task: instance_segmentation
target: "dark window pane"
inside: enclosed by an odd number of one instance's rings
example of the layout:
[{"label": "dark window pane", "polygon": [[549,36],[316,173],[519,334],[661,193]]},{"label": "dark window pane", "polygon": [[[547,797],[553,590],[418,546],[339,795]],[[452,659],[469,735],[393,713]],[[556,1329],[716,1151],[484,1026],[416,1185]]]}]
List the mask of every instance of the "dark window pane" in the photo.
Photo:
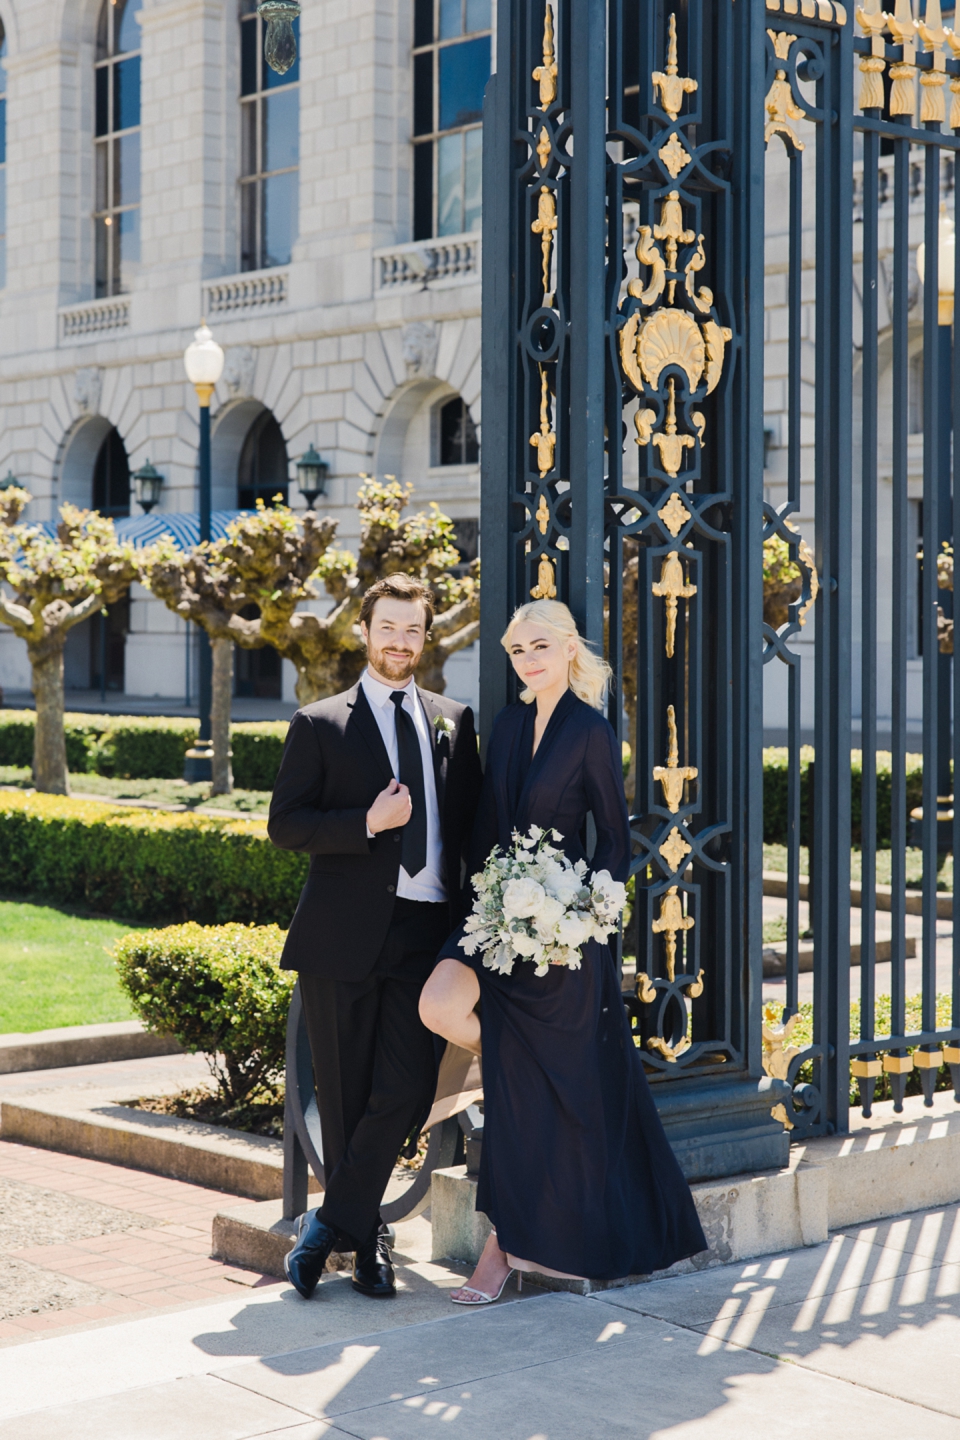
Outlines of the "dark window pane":
[{"label": "dark window pane", "polygon": [[96,298],[103,298],[109,294],[109,228],[105,219],[101,218],[95,221],[95,278]]},{"label": "dark window pane", "polygon": [[479,452],[476,431],[469,409],[461,397],[455,397],[442,406],[440,413],[440,466],[471,464],[477,464]]},{"label": "dark window pane", "polygon": [[0,164],[5,163],[6,157],[6,101],[0,98]]},{"label": "dark window pane", "polygon": [[462,5],[461,0],[439,0],[439,39],[444,40],[456,38],[462,33]]},{"label": "dark window pane", "polygon": [[95,132],[97,136],[106,135],[109,131],[109,107],[108,103],[109,67],[103,67],[96,70],[96,115]]},{"label": "dark window pane", "polygon": [[130,505],[130,475],[127,455],[121,438],[116,429],[112,429],[104,440],[95,463],[93,481],[93,507],[102,514],[119,517],[129,515]]},{"label": "dark window pane", "polygon": [[263,204],[263,246],[262,265],[266,267],[288,264],[291,258],[292,247],[298,232],[298,194],[299,178],[297,172],[289,172],[265,179],[262,186]]},{"label": "dark window pane", "polygon": [[414,147],[414,205],[413,209],[414,229],[413,239],[418,240],[433,238],[433,168],[432,164],[433,152],[433,144],[428,142]]},{"label": "dark window pane", "polygon": [[254,174],[258,172],[256,135],[257,101],[249,101],[241,106],[242,154],[242,167],[241,174],[245,176]]},{"label": "dark window pane", "polygon": [[463,137],[461,132],[442,137],[437,143],[436,151],[437,167],[437,234],[441,236],[460,233],[463,229]]},{"label": "dark window pane", "polygon": [[431,133],[434,127],[433,120],[433,52],[430,51],[414,56],[414,135]]},{"label": "dark window pane", "polygon": [[299,90],[293,90],[267,96],[262,103],[263,143],[263,171],[272,171],[297,166],[299,157]]},{"label": "dark window pane", "polygon": [[96,177],[96,211],[102,212],[108,209],[110,205],[108,186],[109,141],[102,141],[96,145],[95,155]]},{"label": "dark window pane", "polygon": [[139,208],[122,211],[114,217],[115,233],[114,237],[117,259],[117,269],[119,273],[118,293],[128,293],[132,288],[139,268],[140,256],[140,215]]},{"label": "dark window pane", "polygon": [[453,524],[454,536],[454,543],[460,555],[461,563],[469,563],[477,558],[479,551],[479,523],[476,518],[454,520]]},{"label": "dark window pane", "polygon": [[257,229],[257,200],[259,188],[258,182],[252,182],[241,186],[241,267],[243,271],[260,269],[260,259]]},{"label": "dark window pane", "polygon": [[466,131],[464,138],[464,208],[463,229],[468,232],[478,230],[481,224],[482,179],[482,128]]},{"label": "dark window pane", "polygon": [[119,54],[139,50],[141,46],[141,35],[139,19],[142,8],[142,0],[117,0],[114,18],[114,28],[115,38],[114,53]]},{"label": "dark window pane", "polygon": [[434,0],[415,0],[414,37],[414,46],[418,47],[432,43],[434,36]]},{"label": "dark window pane", "polygon": [[297,45],[297,58],[289,70],[283,75],[279,75],[264,62],[262,67],[263,79],[263,88],[272,89],[294,83],[299,80],[299,60],[300,50],[299,27],[299,19],[294,19],[293,24],[293,30]]},{"label": "dark window pane", "polygon": [[491,29],[491,0],[466,0],[466,9],[465,32],[468,33]]},{"label": "dark window pane", "polygon": [[483,91],[490,74],[490,38],[486,36],[447,47],[439,51],[439,112],[438,129],[443,130],[476,122],[482,118]]},{"label": "dark window pane", "polygon": [[124,206],[140,204],[140,135],[138,131],[123,136],[114,142],[114,204]]},{"label": "dark window pane", "polygon": [[113,127],[115,131],[140,126],[140,57],[136,56],[116,63],[113,68],[114,72],[114,108]]},{"label": "dark window pane", "polygon": [[257,77],[258,21],[254,18],[241,24],[241,95],[254,94],[258,88]]},{"label": "dark window pane", "polygon": [[238,509],[253,509],[259,497],[269,505],[279,493],[286,502],[288,491],[288,458],[283,435],[275,418],[269,411],[263,411],[251,427],[244,442],[238,467]]},{"label": "dark window pane", "polygon": [[256,16],[258,0],[241,0],[240,9],[241,17]]}]

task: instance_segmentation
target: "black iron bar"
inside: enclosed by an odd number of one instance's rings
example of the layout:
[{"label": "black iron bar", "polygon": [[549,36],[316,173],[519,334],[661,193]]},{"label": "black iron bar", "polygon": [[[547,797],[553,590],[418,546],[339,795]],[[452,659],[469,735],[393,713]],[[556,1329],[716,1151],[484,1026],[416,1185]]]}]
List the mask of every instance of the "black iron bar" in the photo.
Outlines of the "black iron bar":
[{"label": "black iron bar", "polygon": [[[892,394],[898,401],[892,405],[892,460],[891,547],[892,551],[891,674],[891,1033],[904,1033],[906,924],[905,913],[907,812],[906,807],[907,616],[907,592],[912,558],[910,552],[907,456],[907,435],[909,262],[909,141],[905,136],[894,141],[894,160]],[[890,1068],[885,1058],[896,1110],[901,1110],[907,1077]]]},{"label": "black iron bar", "polygon": [[[929,145],[924,154],[924,237],[926,260],[923,293],[923,356],[925,381],[923,399],[923,516],[921,585],[922,685],[923,815],[921,828],[923,857],[921,965],[922,981],[922,1021],[925,1031],[936,1028],[936,901],[938,845],[938,689],[940,665],[937,638],[937,553],[939,546],[939,404],[941,389],[939,374],[940,354],[938,308],[940,151]],[[926,1104],[931,1104],[936,1072],[921,1065],[920,1074]]]},{"label": "black iron bar", "polygon": [[[878,274],[879,136],[873,132],[863,135],[862,332],[861,489],[861,626],[861,870],[860,1039],[869,1040],[874,1037],[876,934],[876,825],[877,803],[876,764],[877,730],[877,552]],[[875,1082],[873,1075],[861,1074],[858,1078],[863,1114],[870,1116]]]}]

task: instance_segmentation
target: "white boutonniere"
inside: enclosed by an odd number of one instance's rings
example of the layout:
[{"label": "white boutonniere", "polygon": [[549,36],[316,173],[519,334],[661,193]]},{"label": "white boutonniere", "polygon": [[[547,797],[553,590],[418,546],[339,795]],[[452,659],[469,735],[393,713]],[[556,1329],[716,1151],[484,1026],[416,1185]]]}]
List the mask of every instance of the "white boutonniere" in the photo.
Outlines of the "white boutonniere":
[{"label": "white boutonniere", "polygon": [[438,715],[434,717],[433,724],[437,732],[438,739],[444,735],[452,735],[456,727],[455,722],[451,719],[442,715]]}]

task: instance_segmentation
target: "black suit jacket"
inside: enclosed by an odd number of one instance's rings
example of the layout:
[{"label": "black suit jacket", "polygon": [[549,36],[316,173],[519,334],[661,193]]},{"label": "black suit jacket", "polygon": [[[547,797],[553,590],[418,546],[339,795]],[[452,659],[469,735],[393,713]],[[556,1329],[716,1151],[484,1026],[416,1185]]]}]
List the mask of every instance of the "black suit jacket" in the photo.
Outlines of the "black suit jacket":
[{"label": "black suit jacket", "polygon": [[[399,872],[402,828],[389,829],[368,840],[365,816],[377,794],[388,784],[394,773],[376,720],[359,682],[348,691],[302,708],[291,721],[270,807],[268,833],[275,846],[311,855],[309,872],[284,948],[281,966],[336,980],[361,980],[371,972],[382,947],[392,918]],[[464,916],[463,867],[483,780],[471,708],[418,688],[433,740],[434,769],[452,930]],[[454,723],[449,734],[433,724],[441,715]]]}]

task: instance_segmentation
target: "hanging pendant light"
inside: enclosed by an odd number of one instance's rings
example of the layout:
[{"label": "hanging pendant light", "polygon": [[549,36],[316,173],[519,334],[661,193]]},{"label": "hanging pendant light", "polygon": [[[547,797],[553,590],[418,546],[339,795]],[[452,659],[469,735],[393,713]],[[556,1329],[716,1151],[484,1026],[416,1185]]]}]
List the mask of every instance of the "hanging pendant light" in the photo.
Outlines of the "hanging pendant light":
[{"label": "hanging pendant light", "polygon": [[297,59],[297,41],[293,29],[293,21],[301,14],[301,7],[297,0],[261,0],[256,11],[266,25],[266,32],[264,53],[268,64],[277,74],[283,75],[289,71]]}]

